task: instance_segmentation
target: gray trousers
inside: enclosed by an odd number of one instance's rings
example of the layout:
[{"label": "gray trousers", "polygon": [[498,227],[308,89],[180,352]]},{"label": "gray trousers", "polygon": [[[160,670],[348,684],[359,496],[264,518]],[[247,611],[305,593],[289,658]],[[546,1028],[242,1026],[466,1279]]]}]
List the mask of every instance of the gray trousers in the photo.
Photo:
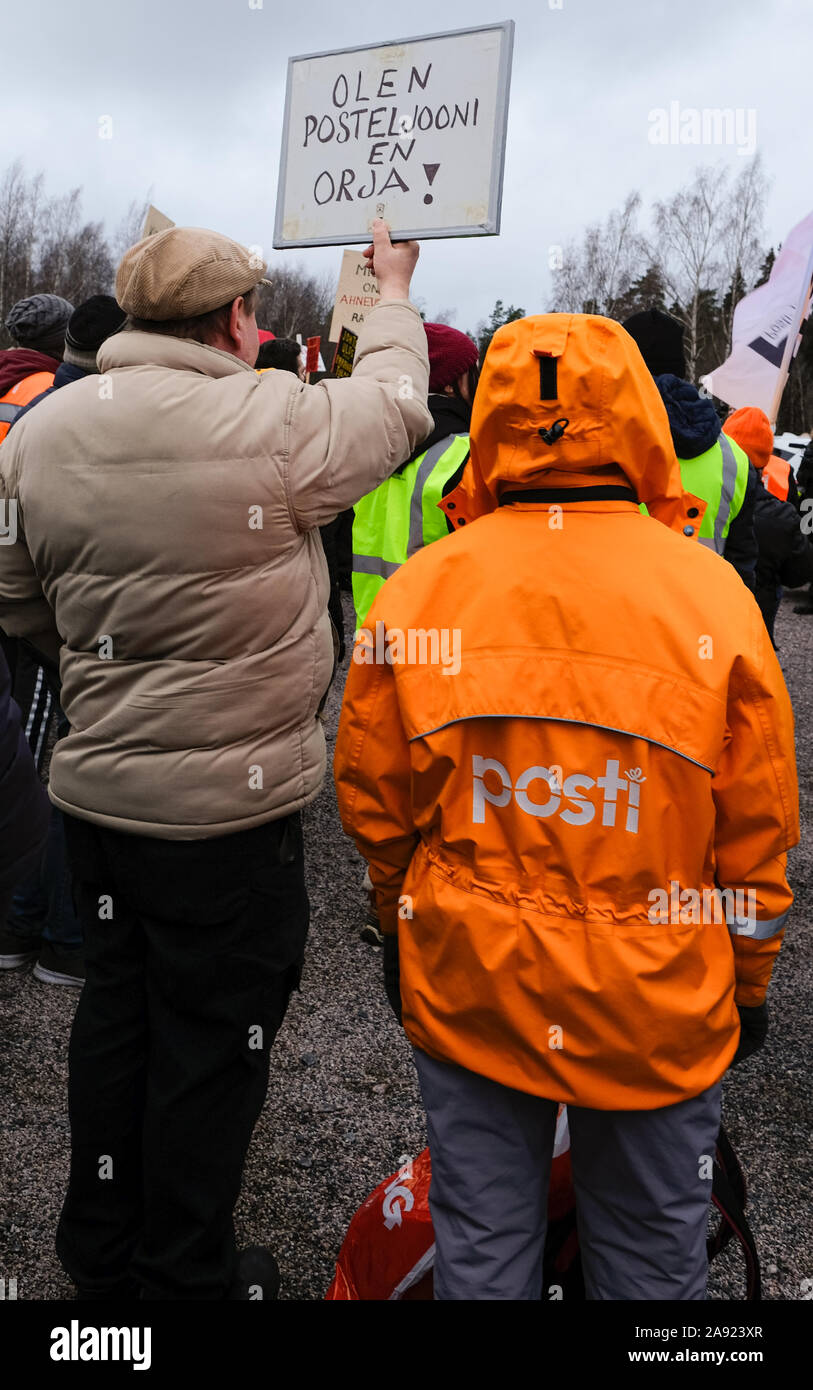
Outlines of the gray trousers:
[{"label": "gray trousers", "polygon": [[[501,1085],[472,1072],[432,1058],[416,1049],[414,1053],[428,1124],[432,1176],[429,1200],[436,1240],[435,1297],[442,1300],[536,1300],[553,1296],[542,1288],[542,1262],[547,1220],[547,1195],[558,1104]],[[587,1298],[593,1300],[703,1300],[707,1276],[706,1231],[711,1193],[711,1164],[720,1123],[720,1083],[690,1100],[655,1110],[601,1111],[568,1106],[578,1229]]]}]

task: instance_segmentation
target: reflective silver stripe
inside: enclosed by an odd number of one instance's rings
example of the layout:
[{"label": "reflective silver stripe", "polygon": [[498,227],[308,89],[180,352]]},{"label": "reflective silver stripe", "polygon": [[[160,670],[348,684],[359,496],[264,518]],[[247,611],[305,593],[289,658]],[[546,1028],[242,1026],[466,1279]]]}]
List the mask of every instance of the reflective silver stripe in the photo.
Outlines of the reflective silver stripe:
[{"label": "reflective silver stripe", "polygon": [[735,917],[728,922],[729,931],[732,936],[745,936],[755,940],[763,940],[770,939],[783,929],[789,913],[789,909],[777,918],[761,920],[755,918]]},{"label": "reflective silver stripe", "polygon": [[426,737],[458,722],[466,722],[477,719],[528,719],[571,724],[601,729],[645,741],[655,746],[661,747],[713,775],[714,768],[704,764],[675,748],[652,738],[638,731],[627,730],[583,720],[552,716],[525,714],[500,714],[493,711],[469,716],[464,716],[446,721],[442,724],[416,734],[410,737],[409,742]]},{"label": "reflective silver stripe", "polygon": [[51,720],[52,708],[52,697],[49,689],[46,685],[46,695],[36,747],[33,751],[35,763],[38,771],[41,767],[43,748]]},{"label": "reflective silver stripe", "polygon": [[730,441],[725,433],[721,432],[717,440],[722,452],[723,466],[720,502],[715,520],[714,535],[714,545],[717,553],[722,554],[725,543],[723,532],[729,519],[737,481],[737,461]]},{"label": "reflective silver stripe", "polygon": [[44,672],[42,667],[38,665],[34,689],[31,699],[25,730],[26,739],[30,741],[39,704],[41,694],[44,688]]},{"label": "reflective silver stripe", "polygon": [[379,557],[353,554],[352,571],[356,573],[366,574],[388,578],[401,567],[398,563],[387,561]]},{"label": "reflective silver stripe", "polygon": [[410,514],[407,559],[423,547],[423,492],[429,477],[440,459],[451,445],[456,436],[447,436],[427,450],[417,470],[410,503]]},{"label": "reflective silver stripe", "polygon": [[0,404],[0,423],[13,423],[17,416],[23,408],[22,404],[17,406],[6,404]]}]

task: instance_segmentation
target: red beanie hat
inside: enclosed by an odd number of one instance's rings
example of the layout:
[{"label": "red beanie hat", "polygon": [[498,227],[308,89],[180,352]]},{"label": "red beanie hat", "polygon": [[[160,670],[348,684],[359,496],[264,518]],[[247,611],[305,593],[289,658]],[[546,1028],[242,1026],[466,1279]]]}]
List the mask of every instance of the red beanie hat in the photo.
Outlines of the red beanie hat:
[{"label": "red beanie hat", "polygon": [[467,335],[447,325],[431,323],[425,323],[430,368],[429,393],[442,392],[446,386],[454,383],[479,361],[478,348]]}]

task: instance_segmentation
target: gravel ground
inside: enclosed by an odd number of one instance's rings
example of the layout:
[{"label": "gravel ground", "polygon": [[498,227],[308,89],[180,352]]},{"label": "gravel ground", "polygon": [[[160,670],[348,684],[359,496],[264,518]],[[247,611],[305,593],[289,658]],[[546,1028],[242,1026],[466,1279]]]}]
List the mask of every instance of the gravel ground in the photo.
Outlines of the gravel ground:
[{"label": "gravel ground", "polygon": [[[249,1152],[237,1215],[238,1242],[267,1244],[276,1251],[283,1274],[282,1299],[320,1300],[332,1277],[335,1258],[352,1213],[381,1178],[396,1170],[401,1154],[418,1152],[425,1142],[425,1128],[408,1044],[393,1020],[380,983],[380,952],[357,939],[363,913],[362,862],[341,832],[331,780],[305,815],[312,920],[302,992],[294,999],[273,1052],[268,1097]],[[771,986],[772,1034],[764,1050],[725,1081],[724,1118],[750,1184],[749,1214],[762,1259],[764,1296],[773,1300],[800,1300],[802,1280],[813,1277],[813,1234],[809,1217],[811,1174],[811,1073],[807,1060],[813,963],[807,926],[813,914],[811,772],[806,753],[813,730],[813,619],[792,614],[793,594],[783,601],[777,625],[780,656],[796,711],[803,837],[790,862],[797,903]],[[75,993],[36,982],[27,970],[0,975],[0,1156],[3,1168],[0,1204],[0,1275],[17,1277],[19,1299],[70,1299],[74,1292],[53,1255],[53,1234],[67,1175],[66,1058]],[[730,1250],[714,1263],[709,1296],[722,1300],[740,1297],[743,1285],[738,1253]],[[335,687],[328,701],[327,733],[333,751],[341,691]]]}]

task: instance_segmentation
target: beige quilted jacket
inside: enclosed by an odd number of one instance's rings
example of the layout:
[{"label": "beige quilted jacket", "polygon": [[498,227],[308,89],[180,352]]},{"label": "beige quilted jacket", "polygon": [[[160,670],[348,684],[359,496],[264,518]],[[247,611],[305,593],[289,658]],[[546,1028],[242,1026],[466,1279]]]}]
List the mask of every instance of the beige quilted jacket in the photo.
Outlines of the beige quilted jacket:
[{"label": "beige quilted jacket", "polygon": [[333,672],[327,570],[317,528],[380,484],[429,434],[427,345],[421,318],[408,301],[389,301],[372,309],[361,332],[353,378],[305,386],[289,372],[257,373],[223,351],[172,337],[128,330],[106,341],[97,357],[100,373],[56,391],[27,415],[0,447],[0,499],[17,499],[17,543],[0,545],[0,627],[59,654],[63,703],[72,731],[54,750],[50,788],[53,802],[73,815],[119,830],[172,839],[213,837],[258,825],[302,807],[317,794],[325,770],[325,745],[318,712]]}]

